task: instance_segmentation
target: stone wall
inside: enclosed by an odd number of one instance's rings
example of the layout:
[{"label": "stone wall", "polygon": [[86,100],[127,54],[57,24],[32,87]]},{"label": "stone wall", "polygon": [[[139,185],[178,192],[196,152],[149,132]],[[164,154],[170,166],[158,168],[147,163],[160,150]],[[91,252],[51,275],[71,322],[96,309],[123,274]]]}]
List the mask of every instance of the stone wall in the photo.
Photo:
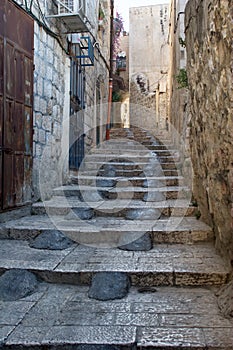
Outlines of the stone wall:
[{"label": "stone wall", "polygon": [[232,73],[232,18],[233,4],[231,0],[189,0],[186,8],[185,19],[188,77],[189,81],[191,109],[190,132],[190,144],[194,173],[194,194],[204,220],[213,226],[216,238],[216,246],[229,263],[233,264],[232,202],[233,198],[233,123],[232,108],[233,104]]},{"label": "stone wall", "polygon": [[[156,121],[156,93],[149,93],[147,86],[145,87],[145,91],[142,90],[136,80],[137,77],[132,77],[130,84],[130,125],[150,129],[155,127]],[[146,79],[144,75],[142,77]]]},{"label": "stone wall", "polygon": [[123,78],[125,85],[126,90],[129,91],[129,35],[125,32],[123,32],[123,36],[120,37],[119,50],[117,51],[124,51],[126,54],[126,70],[124,71],[120,71],[119,74],[120,77]]},{"label": "stone wall", "polygon": [[[53,188],[61,183],[60,175],[65,179],[68,175],[68,161],[67,154],[69,146],[69,102],[70,80],[70,62],[69,57],[57,40],[35,21],[34,44],[34,63],[35,67],[34,72],[34,124],[33,147],[33,184],[34,202],[42,197],[50,198]],[[62,174],[59,169],[63,169]]]},{"label": "stone wall", "polygon": [[86,99],[85,97],[86,104],[84,112],[84,131],[86,135],[85,142],[85,148],[88,153],[96,144],[96,136],[97,128],[100,127],[100,142],[105,138],[105,126],[107,119],[107,112],[109,71],[108,69],[110,50],[110,0],[100,0],[99,2],[105,14],[105,18],[101,26],[97,26],[94,28],[92,33],[95,37],[97,41],[97,44],[95,48],[95,61],[94,66],[86,67],[86,86],[85,91]]},{"label": "stone wall", "polygon": [[184,11],[187,0],[172,0],[170,6],[170,18],[169,37],[170,55],[169,78],[169,93],[170,97],[169,102],[169,120],[172,124],[181,137],[183,139],[183,131],[187,128],[187,124],[185,120],[185,115],[188,116],[187,110],[188,100],[188,89],[184,87],[180,88],[176,78],[180,71],[180,69],[186,69],[186,51],[185,44],[184,21]]}]

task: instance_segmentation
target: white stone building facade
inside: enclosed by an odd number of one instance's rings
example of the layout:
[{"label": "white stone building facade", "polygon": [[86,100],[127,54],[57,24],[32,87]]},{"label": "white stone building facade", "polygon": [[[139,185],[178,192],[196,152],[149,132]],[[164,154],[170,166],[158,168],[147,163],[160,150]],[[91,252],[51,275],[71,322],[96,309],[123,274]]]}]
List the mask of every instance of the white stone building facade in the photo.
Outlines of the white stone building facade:
[{"label": "white stone building facade", "polygon": [[[129,70],[131,109],[130,117],[132,122],[138,124],[141,120],[143,125],[149,128],[160,127],[165,128],[167,115],[167,83],[169,60],[169,50],[167,41],[169,26],[169,4],[146,6],[130,8],[129,50],[129,61],[130,63]],[[145,107],[145,112],[139,107],[132,108],[136,104]],[[140,115],[137,119],[136,113],[140,109]],[[148,116],[146,121],[143,119]],[[142,118],[142,113],[145,116]]]}]

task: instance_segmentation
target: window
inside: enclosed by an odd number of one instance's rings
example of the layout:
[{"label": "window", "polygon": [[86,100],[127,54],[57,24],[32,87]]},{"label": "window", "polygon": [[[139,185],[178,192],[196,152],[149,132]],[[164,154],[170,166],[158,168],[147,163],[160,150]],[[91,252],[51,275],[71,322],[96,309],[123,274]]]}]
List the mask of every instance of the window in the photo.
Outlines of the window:
[{"label": "window", "polygon": [[75,57],[80,55],[80,50],[79,45],[71,45],[71,51],[70,49],[71,56],[71,60],[70,81],[70,113],[71,115],[80,110],[85,108],[85,68],[81,66],[79,61],[80,60]]},{"label": "window", "polygon": [[123,51],[122,51],[117,54],[116,63],[116,67],[118,71],[126,71],[126,53]]}]

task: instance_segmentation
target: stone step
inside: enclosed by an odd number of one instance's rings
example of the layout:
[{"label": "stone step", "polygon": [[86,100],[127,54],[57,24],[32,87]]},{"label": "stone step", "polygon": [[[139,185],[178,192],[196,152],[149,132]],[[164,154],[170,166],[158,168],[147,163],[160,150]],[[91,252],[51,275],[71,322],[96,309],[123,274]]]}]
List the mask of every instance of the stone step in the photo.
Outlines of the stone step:
[{"label": "stone step", "polygon": [[174,148],[174,144],[170,143],[172,142],[168,142],[152,141],[154,142],[150,141],[143,141],[139,143],[142,144],[140,145],[147,147],[153,146],[155,143],[155,145],[164,146],[168,148]]},{"label": "stone step", "polygon": [[83,185],[96,186],[98,183],[98,181],[114,181],[129,182],[135,186],[141,186],[146,187],[146,183],[150,188],[152,185],[155,186],[158,184],[165,186],[178,186],[178,185],[182,186],[184,183],[184,178],[180,176],[154,177],[156,176],[145,177],[139,176],[123,178],[121,177],[113,177],[99,176],[83,175],[81,171],[80,175],[71,179],[72,183],[75,184]]},{"label": "stone step", "polygon": [[[182,244],[194,244],[200,242],[206,242],[210,241],[214,238],[212,229],[204,223],[192,217],[171,217],[168,219],[138,220],[130,220],[113,217],[98,217],[85,221],[76,216],[72,219],[65,217],[70,212],[64,212],[63,216],[41,215],[25,217],[25,218],[8,222],[0,226],[0,239],[30,240],[46,230],[58,230],[80,242],[96,242],[102,246],[118,246],[121,239],[125,237],[131,239],[131,237],[141,237],[145,232],[149,233],[154,243],[164,243],[171,244],[175,243]],[[173,253],[172,245],[169,249],[172,257]]]},{"label": "stone step", "polygon": [[[129,184],[124,181],[118,181],[116,187],[95,187],[96,194],[104,199],[139,199],[147,201],[159,201],[169,199],[183,199],[191,197],[190,191],[187,187],[181,186],[167,186],[155,188],[153,187],[146,188],[142,187],[130,187]],[[76,185],[56,187],[53,191],[53,196],[77,196],[83,195],[91,201],[93,190],[92,186]],[[94,197],[93,197],[96,202],[95,195]],[[147,195],[147,198],[144,196]]]},{"label": "stone step", "polygon": [[104,302],[88,298],[89,286],[52,284],[43,282],[39,284],[37,292],[30,296],[19,301],[7,302],[1,302],[1,314],[5,324],[1,327],[2,349],[20,350],[24,349],[89,350],[115,350],[188,349],[192,350],[221,349],[232,349],[233,339],[233,328],[232,321],[223,317],[219,312],[215,288],[173,287],[158,287],[145,290],[139,287],[131,287],[129,293],[124,299]]},{"label": "stone step", "polygon": [[41,215],[46,214],[46,212],[50,215],[68,215],[72,209],[76,209],[81,208],[81,210],[85,208],[90,208],[94,210],[95,216],[103,216],[110,217],[108,216],[119,217],[125,217],[127,213],[133,209],[141,211],[151,209],[157,209],[162,216],[174,216],[178,217],[189,216],[194,216],[197,211],[196,207],[192,206],[188,200],[170,200],[159,202],[150,202],[146,203],[142,201],[138,200],[133,200],[129,201],[120,199],[116,201],[107,201],[99,200],[101,201],[91,202],[87,201],[87,203],[80,201],[79,197],[72,196],[70,197],[64,198],[64,196],[55,196],[50,200],[33,204],[32,209],[32,215]]},{"label": "stone step", "polygon": [[178,162],[180,159],[179,155],[170,156],[163,156],[159,155],[158,157],[155,153],[144,155],[142,155],[127,153],[126,152],[122,154],[111,154],[107,153],[97,154],[89,154],[85,156],[85,162],[105,162],[109,161],[120,162],[149,162],[151,158],[152,159],[156,160],[163,163]]},{"label": "stone step", "polygon": [[[116,169],[130,170],[141,169],[143,170],[148,164],[148,162],[141,162],[137,161],[133,162],[121,161],[112,161],[108,162],[103,160],[104,161],[96,161],[92,160],[94,161],[85,161],[84,168],[82,166],[81,171],[86,170],[96,170],[107,165],[112,165]],[[171,170],[175,170],[179,169],[182,165],[181,163],[167,162],[161,162],[157,161],[158,166],[162,169]]]},{"label": "stone step", "polygon": [[130,136],[119,135],[114,137],[113,137],[109,140],[106,142],[110,144],[112,143],[123,142],[127,143],[142,144],[152,145],[153,144],[164,145],[168,146],[169,145],[174,145],[174,144],[171,139],[156,137],[135,137],[137,138]]},{"label": "stone step", "polygon": [[175,149],[171,143],[170,147],[154,142],[147,147],[142,146],[139,142],[134,142],[118,140],[118,141],[113,142],[108,141],[102,144],[98,147],[93,150],[99,149],[110,150],[116,151],[114,150],[120,150],[121,152],[125,149],[127,149],[127,151],[135,151],[137,150],[146,151],[150,150],[155,151],[163,151],[161,150],[168,151],[174,151]]},{"label": "stone step", "polygon": [[[174,150],[169,150],[159,149],[155,151],[143,150],[140,148],[135,147],[135,148],[130,149],[128,150],[127,148],[127,153],[131,154],[132,155],[147,156],[149,151],[150,152],[153,154],[155,154],[159,157],[164,156],[172,156],[172,155],[176,156],[178,153],[178,151]],[[109,148],[99,147],[101,148],[97,148],[93,149],[91,154],[95,155],[95,154],[99,155],[100,154],[106,154],[115,155],[116,157],[119,155],[124,155],[125,151],[118,148],[119,149],[112,149],[114,148],[107,149]]]},{"label": "stone step", "polygon": [[[143,174],[143,170],[142,168],[134,169],[129,169],[131,170],[126,169],[122,169],[118,168],[120,169],[115,169],[115,176],[118,177],[130,177],[145,176],[145,174]],[[168,169],[161,169],[161,171],[165,178],[167,176],[171,177],[178,176],[179,176],[178,172],[180,171],[177,169],[170,170]],[[86,170],[80,169],[79,173],[83,176],[96,176],[97,174],[96,170]],[[100,168],[99,170],[98,168],[98,175],[103,176],[101,175],[105,173],[104,168]],[[71,179],[74,179],[74,184],[76,181],[76,176],[70,176],[70,181],[72,182],[73,180]]]},{"label": "stone step", "polygon": [[143,140],[143,139],[148,140],[154,139],[155,138],[151,135],[146,134],[148,133],[135,133],[131,134],[123,132],[118,132],[114,134],[111,134],[110,139],[110,140],[112,139],[119,138],[119,137],[131,139],[136,140],[138,139]]},{"label": "stone step", "polygon": [[81,285],[89,285],[93,274],[100,272],[123,272],[127,274],[131,280],[132,285],[140,287],[167,286],[206,286],[221,285],[228,282],[229,274],[229,268],[227,268],[222,259],[216,253],[213,245],[205,243],[194,245],[185,245],[173,244],[172,249],[172,255],[170,246],[161,244],[156,246],[151,250],[146,252],[130,251],[124,251],[117,248],[98,248],[75,244],[69,248],[60,251],[37,249],[30,247],[27,241],[13,240],[2,240],[0,250],[0,267],[1,271],[13,269],[25,269],[35,273],[41,278],[47,282],[54,283],[71,283]]},{"label": "stone step", "polygon": [[135,140],[150,140],[154,141],[155,140],[160,140],[170,142],[172,141],[171,135],[153,133],[134,133],[136,132],[130,133],[118,132],[114,134],[111,134],[110,139],[110,140],[114,140],[118,138],[123,138]]}]

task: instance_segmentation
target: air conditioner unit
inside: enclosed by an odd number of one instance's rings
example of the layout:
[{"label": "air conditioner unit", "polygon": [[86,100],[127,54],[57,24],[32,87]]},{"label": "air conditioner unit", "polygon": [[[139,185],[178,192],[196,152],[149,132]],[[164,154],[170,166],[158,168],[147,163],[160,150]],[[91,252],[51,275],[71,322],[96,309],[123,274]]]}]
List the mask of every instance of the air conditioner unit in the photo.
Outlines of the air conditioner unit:
[{"label": "air conditioner unit", "polygon": [[85,2],[85,0],[57,0],[58,6],[58,14],[78,14],[84,16],[86,15]]},{"label": "air conditioner unit", "polygon": [[[54,18],[61,19],[67,28],[67,33],[76,33],[87,32],[88,30],[87,24],[86,9],[86,1],[88,0],[56,0],[56,9],[55,11],[51,11],[51,6],[50,9],[50,13],[45,17],[48,18]],[[51,4],[51,0],[46,0],[49,1]],[[47,9],[49,8],[47,5]]]}]

